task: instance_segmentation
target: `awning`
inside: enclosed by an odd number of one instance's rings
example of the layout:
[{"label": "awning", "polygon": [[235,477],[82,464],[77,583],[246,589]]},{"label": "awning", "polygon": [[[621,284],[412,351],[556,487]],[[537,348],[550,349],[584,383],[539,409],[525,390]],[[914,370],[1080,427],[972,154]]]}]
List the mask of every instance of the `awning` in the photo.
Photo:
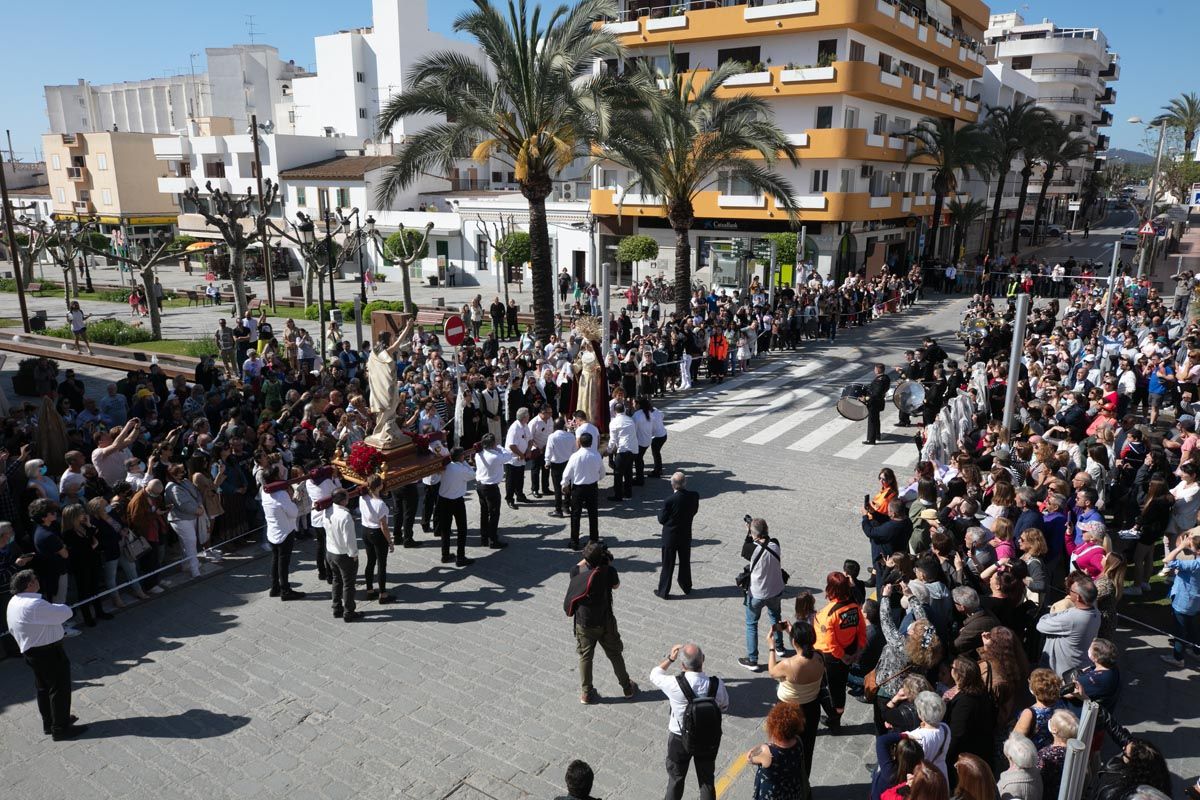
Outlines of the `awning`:
[{"label": "awning", "polygon": [[205,250],[217,246],[218,242],[208,241],[202,241],[188,245],[185,249],[186,252],[192,252]]}]

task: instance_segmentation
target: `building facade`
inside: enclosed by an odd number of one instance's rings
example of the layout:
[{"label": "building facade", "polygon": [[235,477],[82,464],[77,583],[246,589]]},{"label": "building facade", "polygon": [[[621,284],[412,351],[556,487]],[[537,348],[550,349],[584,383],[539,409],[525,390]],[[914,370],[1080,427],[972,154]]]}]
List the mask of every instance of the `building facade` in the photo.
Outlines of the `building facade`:
[{"label": "building facade", "polygon": [[[835,4],[814,2],[671,2],[667,0],[624,0],[619,18],[607,25],[627,48],[630,58],[649,58],[665,70],[669,44],[674,46],[677,68],[693,71],[700,80],[715,66],[733,60],[751,65],[749,71],[730,80],[721,91],[728,95],[748,93],[771,99],[775,120],[789,136],[802,165],[781,164],[777,171],[793,185],[808,239],[807,256],[822,274],[841,277],[856,269],[900,268],[916,254],[932,216],[933,198],[928,165],[906,163],[912,145],[899,136],[927,117],[950,118],[963,125],[978,119],[985,62],[981,50],[989,9],[977,0],[927,3],[925,12],[887,0],[856,0]],[[756,196],[730,179],[720,178],[717,188],[702,192],[695,203],[697,222],[691,235],[697,279],[707,282],[731,281],[728,270],[763,234],[796,228],[772,197]],[[675,242],[658,199],[626,191],[633,177],[618,168],[605,167],[591,196],[591,211],[603,220],[606,237],[642,232],[659,240],[661,261],[672,262]],[[625,65],[609,63],[602,68],[621,70]]]}]

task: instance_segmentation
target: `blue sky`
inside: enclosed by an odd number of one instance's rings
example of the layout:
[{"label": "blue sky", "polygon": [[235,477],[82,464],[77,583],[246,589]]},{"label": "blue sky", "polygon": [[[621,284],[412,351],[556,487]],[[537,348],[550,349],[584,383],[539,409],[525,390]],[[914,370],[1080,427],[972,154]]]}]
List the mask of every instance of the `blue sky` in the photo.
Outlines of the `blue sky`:
[{"label": "blue sky", "polygon": [[[21,159],[32,159],[46,125],[42,84],[70,83],[82,77],[98,84],[187,72],[190,53],[197,53],[202,67],[204,48],[249,42],[245,14],[255,14],[256,40],[277,46],[282,57],[310,67],[314,61],[312,36],[370,24],[370,0],[207,0],[199,5],[171,0],[122,0],[112,4],[63,0],[50,16],[38,3],[4,3],[4,43],[0,50],[0,74],[6,76],[0,94],[0,127],[12,130],[14,148]],[[1113,147],[1142,149],[1142,128],[1124,122],[1130,115],[1153,116],[1165,101],[1185,91],[1200,91],[1200,78],[1193,67],[1196,31],[1200,31],[1200,3],[1193,0],[1149,0],[1140,4],[1107,0],[1031,0],[1014,7],[1028,20],[1052,19],[1062,26],[1100,27],[1122,59],[1117,102],[1111,108],[1117,123],[1110,130]],[[429,3],[431,27],[447,34],[455,16],[469,5],[468,0],[437,0]],[[1015,10],[1013,5],[992,5],[995,13]]]}]

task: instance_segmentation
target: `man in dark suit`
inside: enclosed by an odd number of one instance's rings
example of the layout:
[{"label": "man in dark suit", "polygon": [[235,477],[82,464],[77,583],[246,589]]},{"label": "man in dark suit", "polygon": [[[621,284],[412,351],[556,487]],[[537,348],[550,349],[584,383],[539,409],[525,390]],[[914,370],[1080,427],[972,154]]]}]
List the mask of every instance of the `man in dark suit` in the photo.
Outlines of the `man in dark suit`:
[{"label": "man in dark suit", "polygon": [[690,564],[690,556],[693,520],[698,511],[699,493],[686,489],[686,476],[681,472],[675,472],[671,478],[673,493],[666,501],[658,516],[658,520],[662,526],[662,567],[658,587],[653,594],[667,600],[677,557],[679,564],[678,584],[684,595],[690,594],[692,587]]},{"label": "man in dark suit", "polygon": [[888,505],[888,515],[886,520],[881,521],[865,506],[862,512],[862,530],[871,542],[872,561],[877,570],[877,589],[882,589],[882,578],[885,570],[879,562],[893,553],[907,553],[909,549],[909,542],[913,529],[913,523],[909,520],[902,501],[893,498]]},{"label": "man in dark suit", "polygon": [[884,364],[874,364],[874,377],[867,391],[866,403],[868,408],[867,437],[863,444],[875,445],[879,436],[881,425],[880,416],[885,407],[887,391],[890,387],[890,379],[886,374]]}]

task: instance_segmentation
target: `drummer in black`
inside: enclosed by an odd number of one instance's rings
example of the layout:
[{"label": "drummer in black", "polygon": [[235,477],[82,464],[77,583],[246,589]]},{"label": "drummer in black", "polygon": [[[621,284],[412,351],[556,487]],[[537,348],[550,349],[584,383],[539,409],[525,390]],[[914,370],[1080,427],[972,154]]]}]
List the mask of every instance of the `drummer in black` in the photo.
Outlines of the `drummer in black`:
[{"label": "drummer in black", "polygon": [[867,427],[867,438],[862,444],[875,445],[880,433],[881,423],[880,416],[885,407],[886,397],[890,384],[890,379],[886,374],[885,365],[876,363],[874,367],[874,378],[867,388],[867,394],[864,400],[868,408]]}]

